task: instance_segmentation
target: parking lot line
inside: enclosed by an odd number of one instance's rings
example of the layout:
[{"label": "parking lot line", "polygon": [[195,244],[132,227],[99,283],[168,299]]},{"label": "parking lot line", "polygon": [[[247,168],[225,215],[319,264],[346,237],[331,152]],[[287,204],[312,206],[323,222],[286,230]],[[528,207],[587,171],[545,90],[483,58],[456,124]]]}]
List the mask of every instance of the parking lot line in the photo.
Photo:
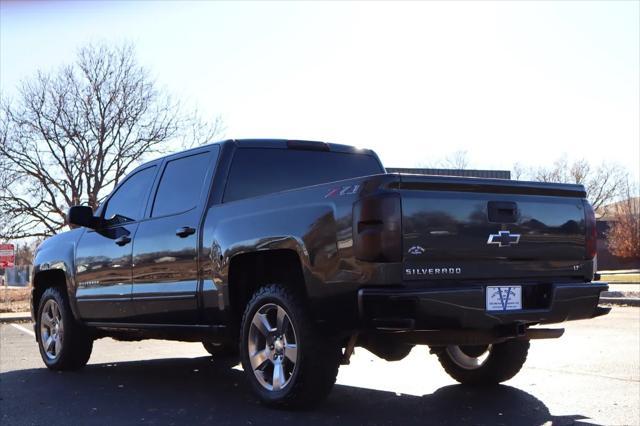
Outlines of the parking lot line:
[{"label": "parking lot line", "polygon": [[10,325],[19,330],[33,337],[35,337],[35,336],[34,332],[20,325],[11,323]]}]

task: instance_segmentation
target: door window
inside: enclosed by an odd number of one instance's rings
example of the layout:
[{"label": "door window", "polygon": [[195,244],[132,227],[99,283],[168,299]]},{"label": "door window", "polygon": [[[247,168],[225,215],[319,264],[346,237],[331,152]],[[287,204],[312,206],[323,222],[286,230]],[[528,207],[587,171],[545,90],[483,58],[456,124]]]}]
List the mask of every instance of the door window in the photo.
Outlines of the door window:
[{"label": "door window", "polygon": [[197,206],[200,198],[201,192],[204,186],[205,179],[210,160],[210,152],[202,153],[169,161],[166,165],[156,194],[151,216],[156,217],[174,214],[187,211]]},{"label": "door window", "polygon": [[126,221],[134,221],[139,220],[142,216],[147,196],[154,178],[156,167],[154,166],[139,171],[130,176],[126,180],[116,191],[110,198],[106,207],[104,218],[108,220],[112,219],[117,215],[122,217]]}]

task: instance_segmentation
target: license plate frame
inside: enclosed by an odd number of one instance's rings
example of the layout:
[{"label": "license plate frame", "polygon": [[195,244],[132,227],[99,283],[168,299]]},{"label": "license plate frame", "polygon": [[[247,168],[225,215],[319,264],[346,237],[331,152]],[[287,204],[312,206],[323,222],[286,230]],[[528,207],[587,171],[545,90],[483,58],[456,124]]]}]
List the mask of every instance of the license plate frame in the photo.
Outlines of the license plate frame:
[{"label": "license plate frame", "polygon": [[491,312],[499,312],[516,311],[522,309],[522,285],[507,284],[506,285],[486,286],[485,295],[485,310]]}]

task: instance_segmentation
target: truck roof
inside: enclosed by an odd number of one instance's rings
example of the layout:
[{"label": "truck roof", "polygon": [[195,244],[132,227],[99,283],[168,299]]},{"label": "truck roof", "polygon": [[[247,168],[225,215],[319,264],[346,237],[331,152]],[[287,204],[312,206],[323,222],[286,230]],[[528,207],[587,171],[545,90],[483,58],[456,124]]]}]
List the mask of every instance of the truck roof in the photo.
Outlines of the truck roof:
[{"label": "truck roof", "polygon": [[321,141],[303,140],[279,139],[230,139],[219,143],[232,143],[241,148],[265,148],[288,149],[314,150],[323,151],[339,152],[359,154],[374,155],[374,151],[367,149],[363,149],[348,145],[330,143]]},{"label": "truck roof", "polygon": [[227,139],[182,150],[161,156],[145,162],[132,169],[128,174],[130,174],[151,164],[159,162],[175,155],[190,152],[207,146],[218,145],[222,146],[230,144],[240,148],[260,148],[283,149],[290,149],[316,151],[335,152],[368,155],[376,157],[382,168],[382,164],[373,150],[360,148],[352,146],[318,141],[303,140],[273,139],[265,138],[263,139]]}]

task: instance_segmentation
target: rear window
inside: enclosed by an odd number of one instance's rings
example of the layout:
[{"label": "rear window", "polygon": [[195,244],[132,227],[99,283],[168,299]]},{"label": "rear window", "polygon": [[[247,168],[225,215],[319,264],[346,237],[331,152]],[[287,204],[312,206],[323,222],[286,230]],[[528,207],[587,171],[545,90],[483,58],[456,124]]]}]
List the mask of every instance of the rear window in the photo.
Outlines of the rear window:
[{"label": "rear window", "polygon": [[368,155],[331,152],[284,149],[252,148],[245,148],[237,150],[234,156],[224,197],[225,202],[243,199],[260,195],[356,177],[382,173],[382,168],[375,157]]}]

